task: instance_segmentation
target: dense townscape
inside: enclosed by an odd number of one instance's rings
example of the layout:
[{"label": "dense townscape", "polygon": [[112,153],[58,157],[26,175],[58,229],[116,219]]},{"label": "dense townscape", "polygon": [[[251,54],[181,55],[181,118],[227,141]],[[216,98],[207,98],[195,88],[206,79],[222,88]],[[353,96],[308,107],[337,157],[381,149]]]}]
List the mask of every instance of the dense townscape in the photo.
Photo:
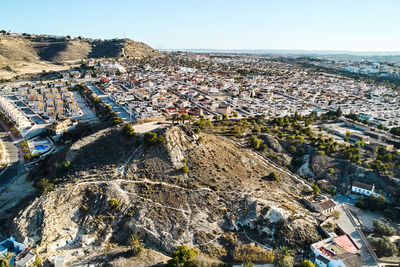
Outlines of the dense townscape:
[{"label": "dense townscape", "polygon": [[[145,266],[138,263],[145,258],[173,266],[250,266],[254,263],[282,266],[388,266],[400,262],[400,154],[400,92],[397,83],[351,76],[357,73],[397,77],[400,65],[395,63],[365,62],[311,58],[290,58],[270,55],[180,52],[175,51],[144,57],[129,56],[85,58],[64,70],[22,75],[15,80],[4,80],[0,85],[0,99],[1,125],[8,134],[2,137],[0,151],[7,156],[0,175],[1,203],[0,253],[2,266],[93,266],[102,262],[109,262],[115,266]],[[21,38],[85,41],[97,42],[91,39],[23,34]],[[16,183],[21,179],[29,180],[30,187],[20,194]],[[339,73],[317,68],[321,67],[344,71]]]}]

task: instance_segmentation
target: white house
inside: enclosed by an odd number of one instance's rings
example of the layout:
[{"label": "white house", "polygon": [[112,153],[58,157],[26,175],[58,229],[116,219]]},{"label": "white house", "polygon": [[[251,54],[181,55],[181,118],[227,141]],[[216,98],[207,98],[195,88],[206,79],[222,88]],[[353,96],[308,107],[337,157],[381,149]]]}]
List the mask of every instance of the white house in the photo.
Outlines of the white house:
[{"label": "white house", "polygon": [[31,252],[29,248],[27,248],[19,254],[15,259],[15,266],[18,267],[25,267],[32,266],[36,259],[36,255],[35,254]]},{"label": "white house", "polygon": [[19,129],[22,129],[27,128],[31,126],[31,123],[27,118],[24,113],[23,113],[12,103],[6,97],[0,96],[0,109],[8,118],[14,122]]},{"label": "white house", "polygon": [[366,184],[358,181],[354,181],[352,186],[351,191],[358,194],[369,196],[371,196],[371,195],[375,197],[379,196],[379,194],[375,192],[375,186],[373,185]]}]

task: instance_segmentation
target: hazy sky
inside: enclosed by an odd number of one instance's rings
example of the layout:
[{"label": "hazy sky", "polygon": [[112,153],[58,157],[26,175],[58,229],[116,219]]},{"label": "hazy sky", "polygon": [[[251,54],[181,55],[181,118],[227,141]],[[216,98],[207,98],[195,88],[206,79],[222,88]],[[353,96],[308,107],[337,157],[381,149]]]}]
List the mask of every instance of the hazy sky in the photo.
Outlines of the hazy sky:
[{"label": "hazy sky", "polygon": [[0,0],[0,29],[16,32],[38,33],[105,38],[125,37],[144,42],[156,48],[193,49],[197,48],[214,49],[292,49],[325,50],[376,51],[400,51],[400,0],[240,0],[144,0],[138,1],[128,0]]}]

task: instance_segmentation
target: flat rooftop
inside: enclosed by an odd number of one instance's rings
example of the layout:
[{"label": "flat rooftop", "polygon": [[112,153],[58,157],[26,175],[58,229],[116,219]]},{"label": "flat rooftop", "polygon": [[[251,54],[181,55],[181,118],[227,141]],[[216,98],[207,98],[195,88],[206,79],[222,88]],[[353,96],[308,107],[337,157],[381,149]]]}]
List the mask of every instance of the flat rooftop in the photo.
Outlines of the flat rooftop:
[{"label": "flat rooftop", "polygon": [[337,244],[348,252],[352,253],[356,253],[359,249],[358,247],[350,237],[346,234],[347,235],[344,235],[336,237],[333,239],[336,243]]}]

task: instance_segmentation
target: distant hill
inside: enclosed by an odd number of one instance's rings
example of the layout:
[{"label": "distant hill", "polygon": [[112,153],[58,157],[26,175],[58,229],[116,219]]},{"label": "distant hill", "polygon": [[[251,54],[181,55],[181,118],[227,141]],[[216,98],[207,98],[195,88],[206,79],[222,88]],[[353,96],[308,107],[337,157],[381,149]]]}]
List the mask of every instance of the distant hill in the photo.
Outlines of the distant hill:
[{"label": "distant hill", "polygon": [[8,73],[15,74],[34,72],[44,69],[51,69],[52,66],[75,62],[85,58],[93,58],[112,57],[119,58],[123,57],[134,58],[141,58],[155,56],[160,53],[146,44],[128,39],[96,40],[83,39],[73,38],[75,39],[65,38],[61,39],[35,36],[19,36],[0,34],[0,78]]}]

